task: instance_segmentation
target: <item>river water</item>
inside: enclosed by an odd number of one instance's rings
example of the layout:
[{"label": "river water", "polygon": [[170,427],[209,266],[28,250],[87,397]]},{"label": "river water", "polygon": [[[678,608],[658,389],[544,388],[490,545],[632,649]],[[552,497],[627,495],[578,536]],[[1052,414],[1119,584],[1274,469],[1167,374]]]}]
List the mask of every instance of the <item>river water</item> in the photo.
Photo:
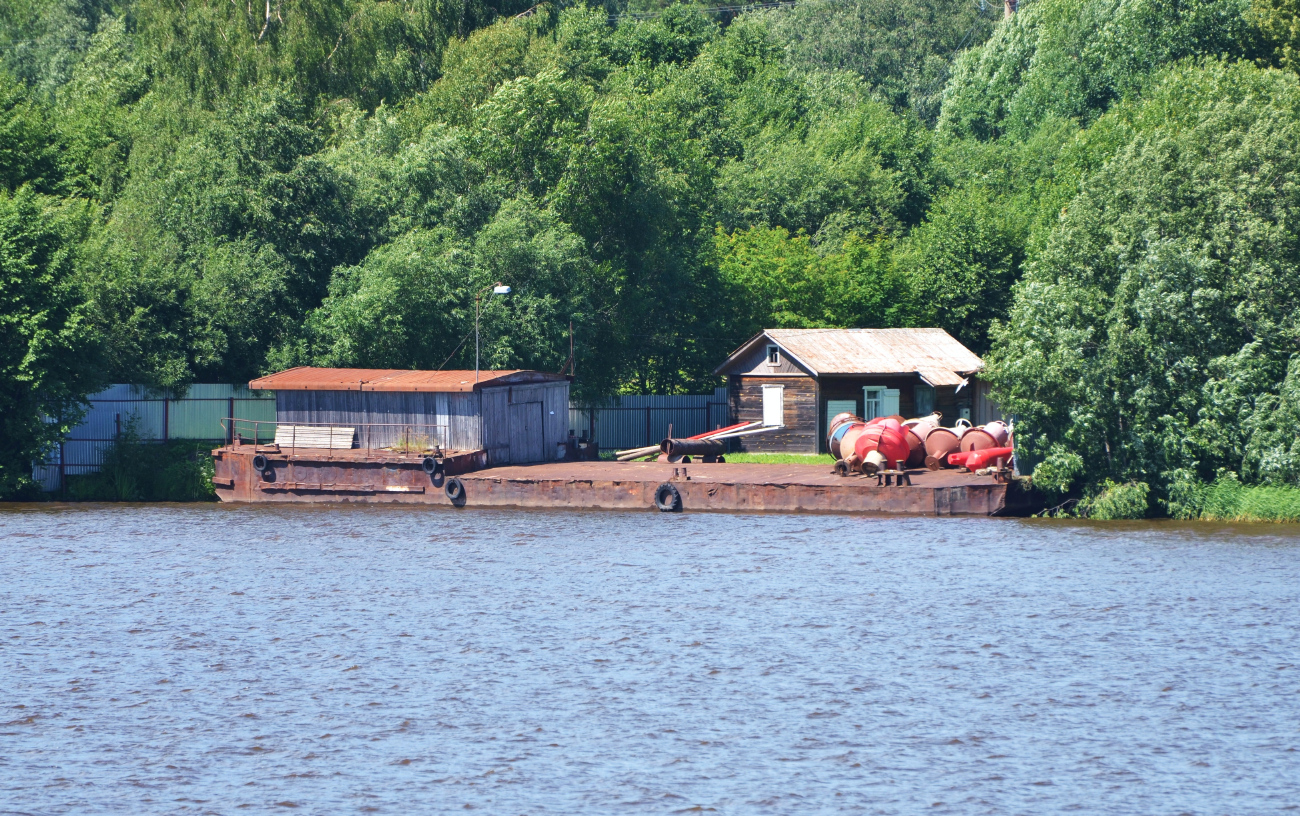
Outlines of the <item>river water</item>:
[{"label": "river water", "polygon": [[1297,528],[995,520],[320,507],[43,505],[0,508],[0,813],[437,813],[475,809],[493,814],[742,813],[984,814],[1274,814],[1300,808],[1300,532]]}]

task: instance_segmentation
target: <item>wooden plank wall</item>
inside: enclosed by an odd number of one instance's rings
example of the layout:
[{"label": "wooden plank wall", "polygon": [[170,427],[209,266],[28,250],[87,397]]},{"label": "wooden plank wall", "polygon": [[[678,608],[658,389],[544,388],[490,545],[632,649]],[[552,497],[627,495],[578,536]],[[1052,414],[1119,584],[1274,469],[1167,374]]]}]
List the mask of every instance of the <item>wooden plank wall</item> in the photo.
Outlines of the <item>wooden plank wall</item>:
[{"label": "wooden plank wall", "polygon": [[558,445],[567,438],[569,411],[569,382],[557,382],[489,388],[483,389],[484,447],[487,451],[490,465],[524,463],[511,461],[511,443],[510,405],[516,403],[540,402],[543,421],[542,462],[554,459]]},{"label": "wooden plank wall", "polygon": [[430,393],[331,391],[277,391],[277,421],[288,423],[315,423],[352,424],[362,431],[366,424],[392,425],[397,427],[369,428],[369,434],[359,433],[359,446],[376,448],[394,444],[409,425],[412,435],[422,434],[430,437],[430,441],[454,450],[473,450],[479,448],[478,396],[472,393]]},{"label": "wooden plank wall", "polygon": [[[976,389],[975,408],[973,421],[977,424],[983,424],[997,420],[1006,421],[1006,418],[996,403],[991,400],[989,392],[990,388],[989,383],[983,380],[978,380],[972,377],[971,382]],[[963,394],[972,386],[963,389]]]},{"label": "wooden plank wall", "polygon": [[778,364],[774,366],[768,363],[767,349],[769,345],[776,345],[768,341],[760,343],[753,349],[732,364],[724,373],[740,375],[775,376],[785,375],[794,376],[811,376],[811,373],[796,363],[781,349],[778,355]]},{"label": "wooden plank wall", "polygon": [[763,421],[763,385],[784,385],[784,430],[737,438],[732,443],[734,451],[755,452],[816,453],[818,448],[817,433],[818,424],[817,419],[818,402],[816,381],[810,377],[775,377],[771,376],[755,377],[734,375],[729,378],[729,398],[732,414],[736,422]]}]

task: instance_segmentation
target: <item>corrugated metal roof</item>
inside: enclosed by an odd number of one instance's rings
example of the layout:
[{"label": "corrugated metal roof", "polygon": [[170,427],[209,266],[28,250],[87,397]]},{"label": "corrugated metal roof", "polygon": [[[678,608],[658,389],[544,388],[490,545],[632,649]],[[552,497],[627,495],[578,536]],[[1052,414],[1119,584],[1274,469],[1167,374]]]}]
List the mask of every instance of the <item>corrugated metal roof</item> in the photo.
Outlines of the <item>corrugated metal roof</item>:
[{"label": "corrugated metal roof", "polygon": [[[249,384],[250,389],[263,390],[358,391],[393,392],[468,392],[476,389],[475,370],[434,371],[298,367],[253,380]],[[564,380],[563,375],[527,370],[479,370],[477,386],[499,386],[527,383]]]},{"label": "corrugated metal roof", "polygon": [[960,385],[965,376],[983,369],[983,360],[941,328],[904,328],[900,329],[769,329],[751,339],[734,352],[714,373],[721,374],[739,357],[765,338],[777,344],[795,360],[815,375],[881,375],[917,373],[930,385]]}]

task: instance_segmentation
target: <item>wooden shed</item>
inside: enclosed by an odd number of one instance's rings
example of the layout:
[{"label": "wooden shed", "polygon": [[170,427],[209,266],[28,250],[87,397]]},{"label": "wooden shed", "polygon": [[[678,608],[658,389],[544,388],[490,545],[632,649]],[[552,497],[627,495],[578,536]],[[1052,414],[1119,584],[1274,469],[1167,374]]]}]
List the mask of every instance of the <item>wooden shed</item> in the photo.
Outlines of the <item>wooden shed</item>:
[{"label": "wooden shed", "polygon": [[865,418],[898,414],[909,417],[940,411],[947,426],[964,417],[977,424],[1001,417],[987,397],[987,385],[974,376],[983,368],[983,361],[941,328],[906,329],[770,329],[756,335],[731,354],[714,372],[727,377],[731,421],[762,421],[783,430],[734,440],[741,451],[812,453],[825,452],[825,430],[831,417],[846,411]]},{"label": "wooden shed", "polygon": [[489,465],[518,464],[552,460],[567,436],[569,379],[561,375],[529,370],[487,370],[476,372],[471,370],[437,371],[342,369],[298,367],[251,381],[250,389],[275,391],[278,424],[351,426],[356,429],[355,446],[378,449],[398,444],[403,438],[421,437],[449,451],[486,450]]}]

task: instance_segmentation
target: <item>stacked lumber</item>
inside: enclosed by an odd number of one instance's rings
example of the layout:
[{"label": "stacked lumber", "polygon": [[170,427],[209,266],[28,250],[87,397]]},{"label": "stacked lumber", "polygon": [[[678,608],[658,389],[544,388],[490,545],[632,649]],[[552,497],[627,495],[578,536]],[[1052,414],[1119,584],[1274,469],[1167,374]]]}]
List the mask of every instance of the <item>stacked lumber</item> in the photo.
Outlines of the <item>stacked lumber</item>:
[{"label": "stacked lumber", "polygon": [[283,448],[342,449],[351,449],[357,431],[352,427],[322,426],[283,424],[277,424],[274,444]]}]

